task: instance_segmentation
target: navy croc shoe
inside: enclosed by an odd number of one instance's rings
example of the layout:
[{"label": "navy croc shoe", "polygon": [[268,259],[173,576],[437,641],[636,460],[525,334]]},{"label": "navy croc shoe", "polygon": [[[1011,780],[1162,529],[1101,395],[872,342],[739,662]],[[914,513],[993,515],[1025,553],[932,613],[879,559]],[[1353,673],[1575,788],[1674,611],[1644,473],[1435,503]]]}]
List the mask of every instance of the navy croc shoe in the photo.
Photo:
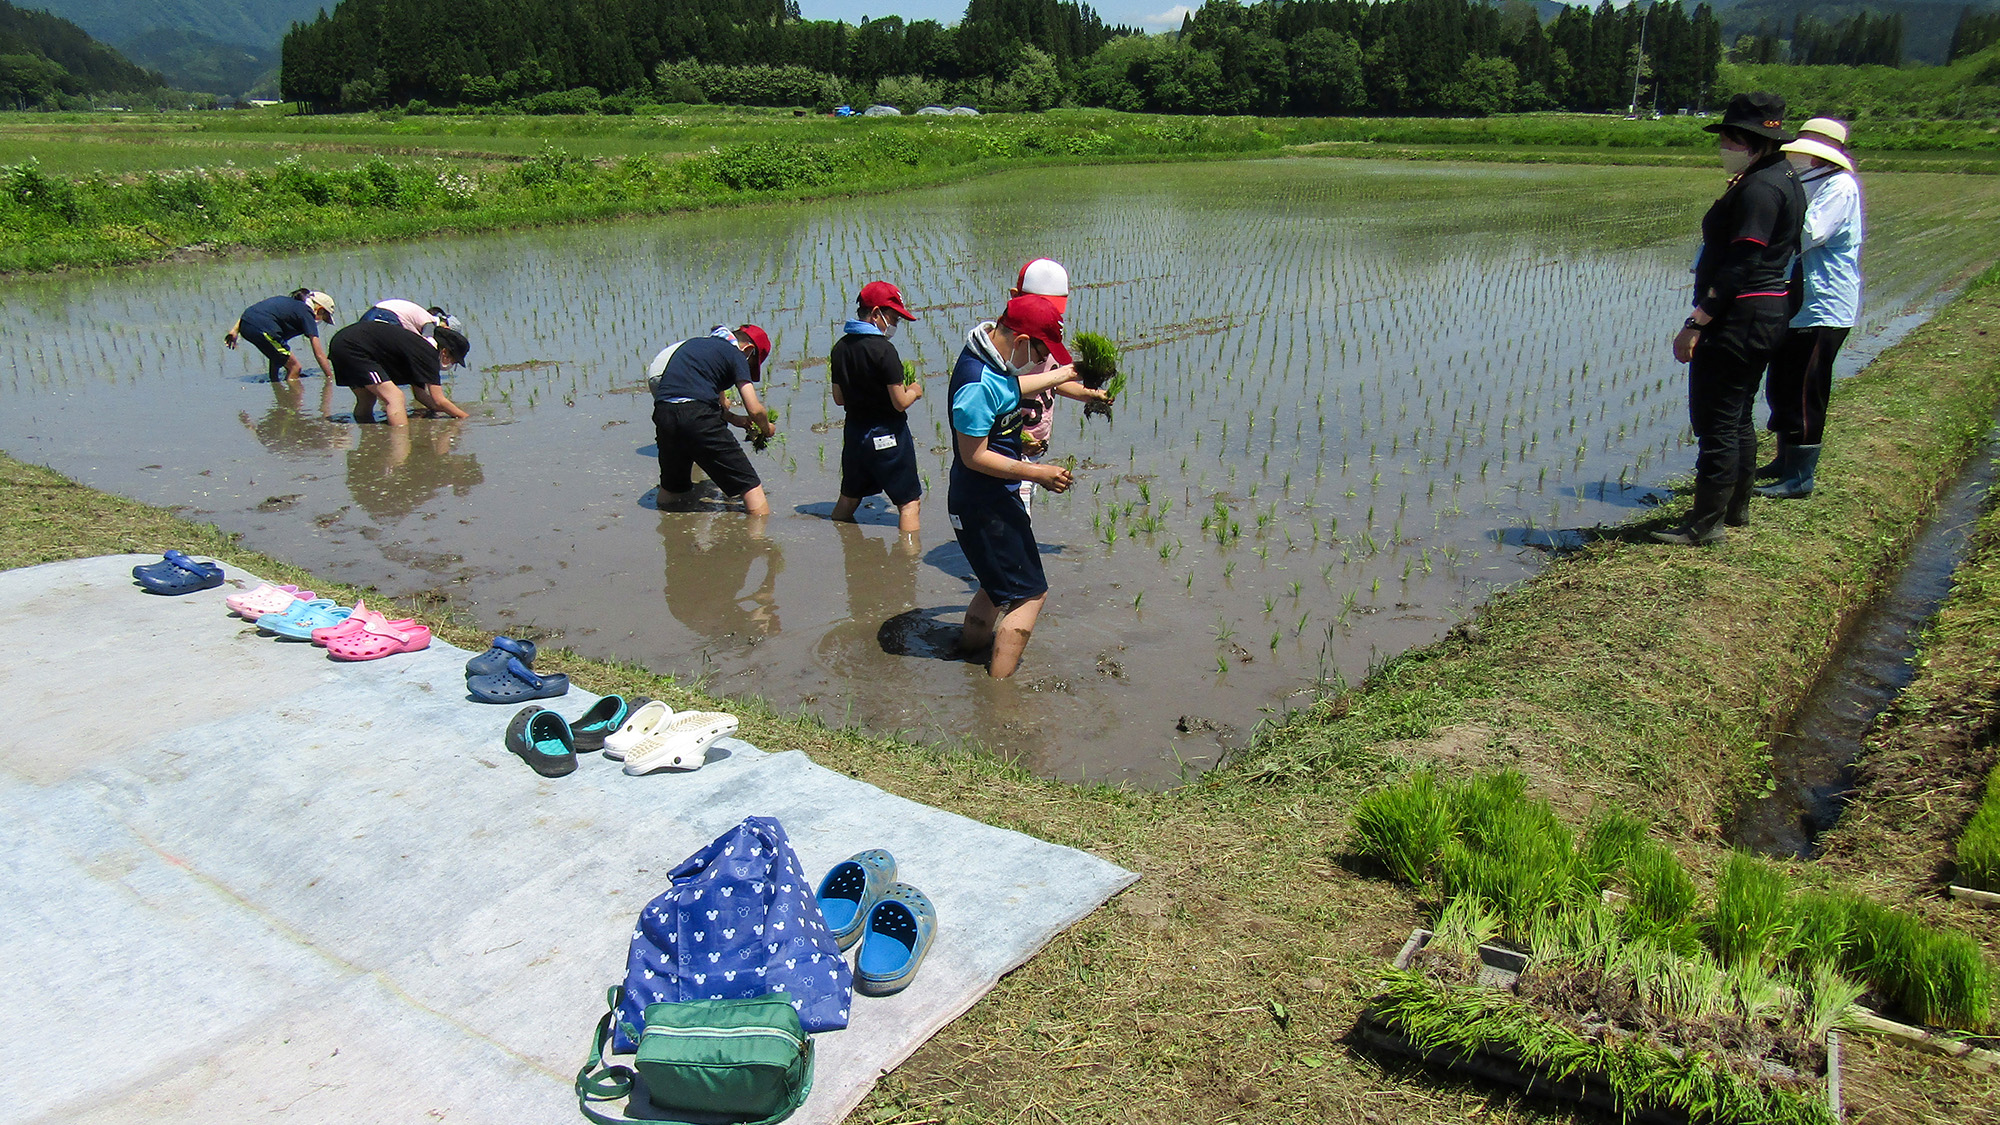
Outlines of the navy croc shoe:
[{"label": "navy croc shoe", "polygon": [[635,697],[629,700],[620,695],[610,694],[602,697],[571,725],[575,751],[584,753],[602,751],[607,737],[618,730],[635,710],[652,701],[645,697]]},{"label": "navy croc shoe", "polygon": [[467,677],[496,675],[504,673],[509,659],[518,658],[524,666],[532,666],[536,655],[536,646],[531,642],[518,640],[503,636],[496,636],[487,651],[470,659],[466,664],[465,673]]},{"label": "navy croc shoe", "polygon": [[503,671],[497,674],[472,676],[467,679],[467,691],[476,700],[489,703],[517,703],[535,699],[559,697],[567,693],[570,684],[565,674],[538,675],[525,666],[518,658],[509,658]]},{"label": "navy croc shoe", "polygon": [[133,571],[134,577],[143,588],[153,593],[165,595],[177,595],[219,587],[224,583],[224,572],[219,564],[194,560],[177,551],[170,551],[161,563],[135,567]]},{"label": "navy croc shoe", "polygon": [[559,713],[536,706],[530,706],[517,713],[507,728],[505,742],[508,749],[519,756],[539,774],[545,777],[559,777],[573,772],[577,765],[570,728]]}]

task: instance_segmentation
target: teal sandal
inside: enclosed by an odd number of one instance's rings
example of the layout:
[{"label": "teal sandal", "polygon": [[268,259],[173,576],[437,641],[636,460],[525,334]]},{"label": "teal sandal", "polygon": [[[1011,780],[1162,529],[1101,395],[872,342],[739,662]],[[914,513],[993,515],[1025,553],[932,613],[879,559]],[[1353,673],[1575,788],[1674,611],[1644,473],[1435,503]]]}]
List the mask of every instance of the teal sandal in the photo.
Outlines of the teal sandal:
[{"label": "teal sandal", "polygon": [[834,866],[820,882],[817,895],[820,911],[839,949],[844,952],[861,939],[870,910],[896,880],[896,862],[892,854],[883,849],[871,849],[860,853]]},{"label": "teal sandal", "polygon": [[902,991],[913,979],[932,942],[936,926],[935,910],[923,892],[907,883],[894,883],[868,914],[854,978],[854,990],[867,996],[887,996]]}]

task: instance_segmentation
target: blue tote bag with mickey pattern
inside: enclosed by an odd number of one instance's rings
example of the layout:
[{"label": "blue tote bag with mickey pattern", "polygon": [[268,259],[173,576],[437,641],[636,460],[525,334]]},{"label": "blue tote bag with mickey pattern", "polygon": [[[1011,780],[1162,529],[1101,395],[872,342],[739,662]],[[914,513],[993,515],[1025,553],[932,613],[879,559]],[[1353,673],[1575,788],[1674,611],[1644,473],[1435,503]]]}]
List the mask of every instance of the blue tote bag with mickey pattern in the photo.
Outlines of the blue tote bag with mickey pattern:
[{"label": "blue tote bag with mickey pattern", "polygon": [[785,994],[799,1014],[804,1032],[814,1033],[847,1027],[853,977],[821,915],[813,889],[779,821],[768,817],[749,817],[679,865],[671,874],[672,885],[642,910],[630,943],[626,984],[612,1049],[620,1053],[635,1050],[633,1034],[643,1029],[643,1011],[648,1004]]}]

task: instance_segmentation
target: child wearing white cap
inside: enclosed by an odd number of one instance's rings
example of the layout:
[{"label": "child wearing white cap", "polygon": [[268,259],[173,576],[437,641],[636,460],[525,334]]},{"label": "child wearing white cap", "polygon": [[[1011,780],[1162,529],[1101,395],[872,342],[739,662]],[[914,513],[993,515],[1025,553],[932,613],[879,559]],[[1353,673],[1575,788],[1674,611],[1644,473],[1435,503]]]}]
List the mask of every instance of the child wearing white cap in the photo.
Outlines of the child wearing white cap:
[{"label": "child wearing white cap", "polygon": [[[1047,455],[1052,438],[1054,405],[1058,395],[1086,402],[1109,402],[1104,390],[1086,388],[1078,381],[1070,381],[1024,398],[1023,452],[1027,461],[1038,463]],[[1038,258],[1024,264],[1017,277],[1017,285],[1008,292],[1010,298],[1030,294],[1046,297],[1060,314],[1066,315],[1068,276],[1065,267],[1052,259]],[[1019,494],[1024,508],[1030,505],[1035,482],[1025,480],[1019,483]],[[1044,374],[1058,369],[1052,357],[1027,374]]]},{"label": "child wearing white cap", "polygon": [[226,346],[234,351],[239,339],[247,339],[269,362],[269,377],[274,383],[282,375],[288,381],[301,377],[302,367],[288,346],[290,340],[302,335],[308,338],[313,353],[323,373],[332,371],[318,331],[320,325],[333,323],[335,312],[334,301],[325,293],[309,288],[300,288],[286,295],[268,298],[245,309],[223,338]]},{"label": "child wearing white cap", "polygon": [[1865,230],[1863,196],[1847,147],[1847,125],[1832,118],[1812,118],[1802,125],[1796,140],[1782,146],[1808,199],[1801,241],[1804,282],[1803,304],[1791,321],[1788,334],[1771,360],[1766,396],[1770,411],[1769,428],[1777,438],[1778,455],[1757,474],[1776,482],[1755,490],[1762,496],[1785,499],[1803,498],[1813,490],[1823,437],[1835,358],[1858,318],[1862,286],[1860,258]]}]

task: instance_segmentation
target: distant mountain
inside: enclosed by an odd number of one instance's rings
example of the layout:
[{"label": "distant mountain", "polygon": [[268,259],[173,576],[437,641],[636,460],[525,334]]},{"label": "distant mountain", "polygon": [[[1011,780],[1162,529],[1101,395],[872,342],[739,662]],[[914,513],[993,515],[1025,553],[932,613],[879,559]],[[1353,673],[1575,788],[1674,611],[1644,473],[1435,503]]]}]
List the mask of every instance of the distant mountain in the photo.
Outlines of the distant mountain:
[{"label": "distant mountain", "polygon": [[23,0],[28,4],[75,22],[100,41],[126,43],[153,29],[194,32],[218,43],[241,44],[274,52],[292,22],[312,20],[323,7],[330,12],[337,0]]},{"label": "distant mountain", "polygon": [[[1901,13],[1904,27],[1904,52],[1906,61],[1944,64],[1953,32],[1968,0],[1710,0],[1722,22],[1725,44],[1733,43],[1738,36],[1755,33],[1761,20],[1780,28],[1780,35],[1788,38],[1797,15],[1804,13],[1826,23],[1842,22],[1865,10],[1872,16]],[[2000,6],[2000,0],[1971,0],[1970,7],[1988,11]]]},{"label": "distant mountain", "polygon": [[108,45],[95,40],[76,24],[43,11],[21,9],[0,0],[0,104],[7,108],[54,104],[57,96],[154,90],[163,87],[162,76],[130,61]]},{"label": "distant mountain", "polygon": [[174,88],[229,96],[246,95],[268,77],[273,77],[279,62],[279,50],[218,41],[193,31],[181,30],[154,30],[118,45],[121,52],[134,61],[161,72]]}]

